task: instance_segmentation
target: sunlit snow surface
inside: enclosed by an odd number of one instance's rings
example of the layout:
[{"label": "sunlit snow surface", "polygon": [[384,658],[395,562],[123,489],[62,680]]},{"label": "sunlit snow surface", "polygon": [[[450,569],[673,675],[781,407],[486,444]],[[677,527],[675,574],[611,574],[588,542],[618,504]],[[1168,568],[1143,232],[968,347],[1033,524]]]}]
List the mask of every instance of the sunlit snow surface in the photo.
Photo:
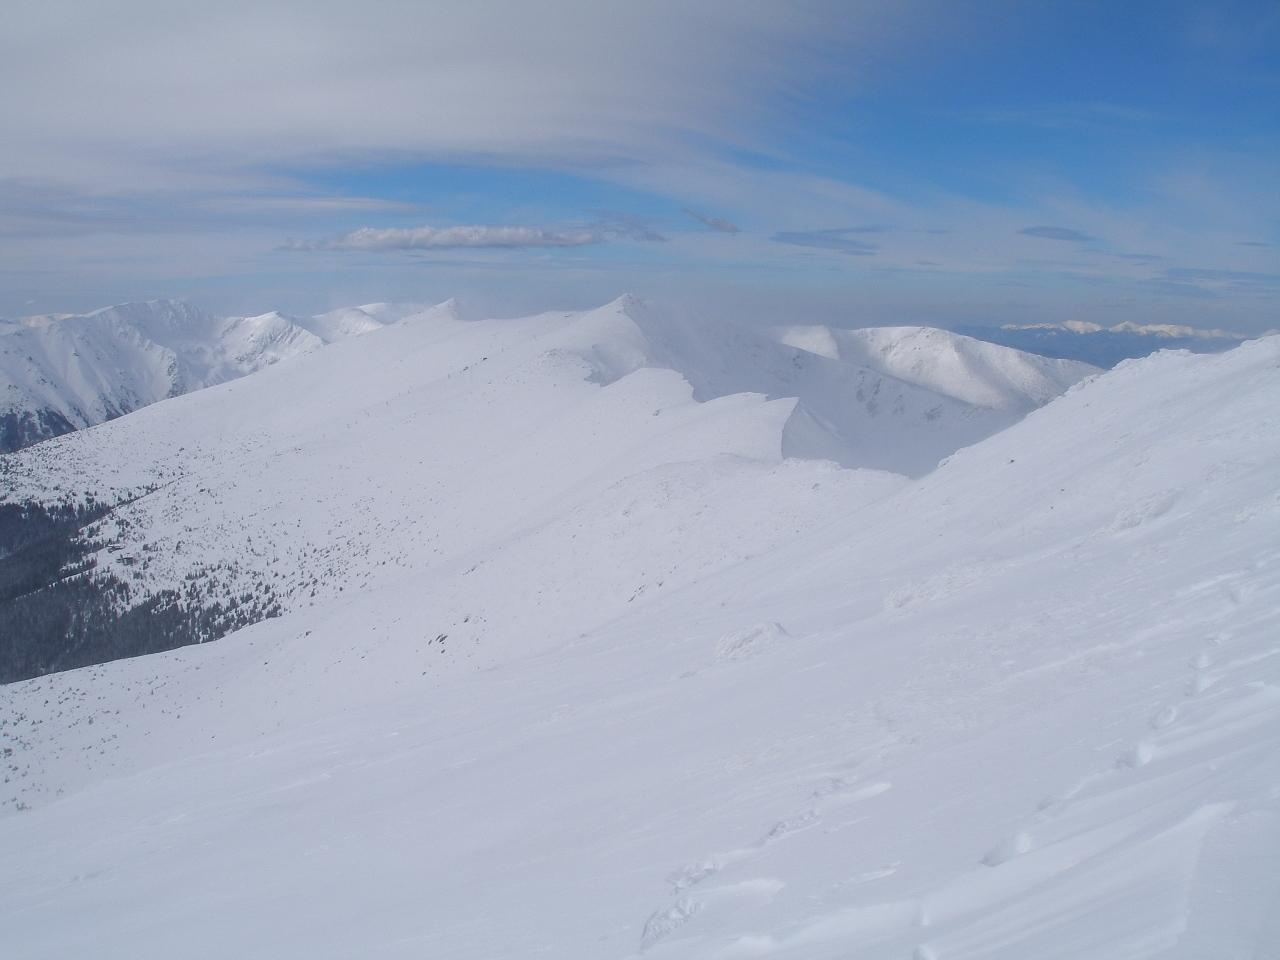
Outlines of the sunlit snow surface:
[{"label": "sunlit snow surface", "polygon": [[[1252,342],[1223,355],[1159,354],[1088,381],[918,480],[780,457],[796,404],[743,394],[697,403],[698,377],[647,366],[654,354],[611,310],[568,324],[536,317],[525,330],[438,320],[436,348],[389,329],[22,453],[32,494],[70,462],[101,492],[125,490],[166,470],[173,483],[139,502],[139,526],[168,552],[192,525],[209,555],[261,545],[260,575],[315,576],[324,587],[280,618],[206,645],[2,687],[11,802],[0,822],[0,924],[6,957],[68,957],[743,958],[1269,958],[1280,947],[1280,337]],[[239,390],[256,399],[252,418],[219,440]],[[387,357],[404,366],[442,365],[412,391]],[[260,408],[273,377],[290,387],[273,408]],[[333,543],[324,568],[309,550]],[[345,395],[340,370],[364,386]],[[493,337],[445,351],[440,342]]]}]

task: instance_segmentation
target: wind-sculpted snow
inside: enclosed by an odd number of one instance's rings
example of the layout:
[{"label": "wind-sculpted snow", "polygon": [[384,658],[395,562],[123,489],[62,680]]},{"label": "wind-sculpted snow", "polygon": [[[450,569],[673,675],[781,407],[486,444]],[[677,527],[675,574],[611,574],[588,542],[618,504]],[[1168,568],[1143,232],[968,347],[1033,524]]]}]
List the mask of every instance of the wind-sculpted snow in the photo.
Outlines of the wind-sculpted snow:
[{"label": "wind-sculpted snow", "polygon": [[[638,307],[624,304],[591,313],[464,324],[445,309],[8,457],[8,487],[33,500],[141,498],[97,520],[96,537],[122,548],[99,563],[130,578],[112,559],[157,543],[143,581],[159,587],[195,564],[234,559],[284,597],[282,615],[209,643],[1,686],[7,747],[0,914],[7,949],[20,956],[180,956],[683,958],[1001,958],[1263,957],[1280,938],[1273,909],[1280,842],[1280,430],[1280,337],[1213,356],[1162,354],[1095,377],[917,480],[782,455],[801,402],[717,391],[733,377]],[[744,335],[730,350],[780,379],[795,355]],[[834,444],[844,436],[813,402],[807,414]]]}]

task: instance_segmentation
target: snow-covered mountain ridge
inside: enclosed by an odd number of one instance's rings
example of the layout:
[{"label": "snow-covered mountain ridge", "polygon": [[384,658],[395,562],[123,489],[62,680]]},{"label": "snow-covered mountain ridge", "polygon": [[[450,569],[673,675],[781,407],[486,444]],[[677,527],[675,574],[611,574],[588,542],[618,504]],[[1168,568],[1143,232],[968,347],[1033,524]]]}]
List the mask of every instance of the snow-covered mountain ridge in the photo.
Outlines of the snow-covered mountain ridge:
[{"label": "snow-covered mountain ridge", "polygon": [[[250,317],[217,318],[180,301],[154,301],[113,306],[81,316],[30,317],[0,329],[0,452],[11,451],[48,438],[109,420],[157,401],[240,377],[285,359],[305,355],[341,339],[371,332],[429,309],[421,305],[380,303],[340,309],[312,317],[288,317],[276,312]],[[679,318],[623,297],[640,328],[603,330],[600,362],[610,350],[630,350],[635,363],[671,367],[691,377],[701,397],[752,389],[778,396],[806,378],[792,352],[780,351],[772,336],[734,325]],[[880,383],[867,381],[868,372],[896,377],[963,403],[960,409],[939,408],[935,431],[956,438],[954,444],[969,442],[1009,423],[1008,417],[986,415],[993,374],[1000,381],[999,362],[950,377],[906,376],[883,362],[888,353],[912,350],[905,341],[946,356],[982,352],[975,341],[938,330],[895,328],[876,333],[862,331],[881,345],[880,350],[826,371],[822,388],[837,424]],[[1086,368],[1005,350],[999,360],[1019,370],[1027,390],[1006,387],[993,408],[1024,413],[1087,373]],[[811,436],[796,441],[800,454],[842,457],[841,447]],[[942,438],[909,467],[919,473],[938,460],[932,448],[954,443]],[[896,390],[871,402],[908,407],[913,401]],[[722,353],[729,344],[754,354],[744,367],[741,357]],[[972,391],[978,399],[948,394],[947,382]],[[863,444],[860,460],[867,460],[875,443]],[[857,339],[850,330],[832,336]],[[760,360],[767,353],[772,366]]]},{"label": "snow-covered mountain ridge", "polygon": [[109,420],[157,401],[242,376],[282,360],[306,354],[336,340],[377,330],[414,309],[372,305],[366,308],[347,308],[308,318],[287,317],[273,311],[259,316],[218,318],[181,301],[159,300],[108,307],[88,314],[31,317],[0,327],[0,452],[9,452],[39,441]]},{"label": "snow-covered mountain ridge", "polygon": [[781,342],[849,364],[865,366],[975,407],[1023,415],[1057,396],[1095,370],[1077,362],[1045,358],[932,327],[887,327],[839,330],[823,327],[793,327],[780,330]]},{"label": "snow-covered mountain ridge", "polygon": [[[437,314],[22,452],[15,482],[31,493],[59,482],[53,450],[73,469],[105,471],[97,492],[164,483],[109,520],[143,531],[132,567],[214,544],[235,556],[287,548],[298,525],[319,533],[342,569],[305,605],[213,643],[5,686],[12,798],[34,808],[0,819],[0,858],[10,869],[0,908],[9,946],[23,956],[137,956],[140,932],[153,955],[654,958],[778,957],[784,960],[1265,957],[1280,937],[1273,910],[1280,843],[1280,650],[1279,337],[1215,356],[1163,353],[1092,378],[916,481],[782,456],[782,438],[800,403],[736,394],[696,402],[696,378],[646,364],[668,341],[625,308],[480,325]],[[274,388],[324,382],[332,368],[354,369],[361,391],[258,412],[237,438],[218,440],[213,426]],[[195,440],[163,442],[171,420]],[[219,515],[254,541],[225,538]]]}]

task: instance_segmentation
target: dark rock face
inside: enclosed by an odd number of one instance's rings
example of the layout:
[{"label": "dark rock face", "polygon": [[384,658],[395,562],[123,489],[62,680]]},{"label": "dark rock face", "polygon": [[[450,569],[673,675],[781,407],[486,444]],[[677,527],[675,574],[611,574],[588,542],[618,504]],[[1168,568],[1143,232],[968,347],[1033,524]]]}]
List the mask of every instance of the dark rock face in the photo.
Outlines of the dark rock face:
[{"label": "dark rock face", "polygon": [[52,410],[45,409],[36,411],[10,411],[0,415],[0,454],[12,452],[41,441],[72,432],[77,429],[64,415]]}]

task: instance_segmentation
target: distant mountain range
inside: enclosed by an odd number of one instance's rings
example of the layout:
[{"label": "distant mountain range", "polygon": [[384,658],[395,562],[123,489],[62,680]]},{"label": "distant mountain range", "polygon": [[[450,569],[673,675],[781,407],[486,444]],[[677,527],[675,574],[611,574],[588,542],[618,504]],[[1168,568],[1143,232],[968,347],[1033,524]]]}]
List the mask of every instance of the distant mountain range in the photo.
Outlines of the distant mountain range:
[{"label": "distant mountain range", "polygon": [[1123,360],[1145,356],[1159,349],[1184,349],[1199,353],[1214,353],[1229,349],[1250,338],[1246,335],[1219,329],[1199,329],[1184,325],[1119,323],[1110,327],[1087,321],[1069,321],[1062,323],[1009,324],[1001,326],[956,326],[955,331],[972,337],[1049,357],[1077,360],[1108,369]]},{"label": "distant mountain range", "polygon": [[182,301],[160,300],[111,306],[88,314],[29,317],[0,324],[0,452],[9,452],[42,440],[114,418],[157,401],[239,377],[285,359],[309,353],[333,341],[373,331],[400,317],[404,309],[381,304],[337,310],[309,318],[289,317],[276,312],[250,317],[216,317]]},{"label": "distant mountain range", "polygon": [[[669,367],[686,377],[700,399],[747,391],[800,399],[782,440],[785,453],[920,475],[956,449],[1001,429],[1095,370],[1073,362],[1039,357],[933,328],[909,327],[839,330],[822,327],[789,327],[770,331],[741,324],[684,317],[623,296],[606,310],[588,311],[581,325],[599,338],[583,354],[597,379],[610,380],[643,366]],[[275,312],[249,317],[216,317],[184,302],[163,300],[113,306],[83,315],[29,317],[0,327],[0,452],[13,451],[39,441],[110,420],[153,403],[228,381],[429,311],[424,305],[379,303],[341,309],[310,317],[291,317]],[[355,389],[338,371],[333,388]],[[457,317],[453,302],[432,309]],[[294,396],[282,396],[270,402],[291,402]]]}]

